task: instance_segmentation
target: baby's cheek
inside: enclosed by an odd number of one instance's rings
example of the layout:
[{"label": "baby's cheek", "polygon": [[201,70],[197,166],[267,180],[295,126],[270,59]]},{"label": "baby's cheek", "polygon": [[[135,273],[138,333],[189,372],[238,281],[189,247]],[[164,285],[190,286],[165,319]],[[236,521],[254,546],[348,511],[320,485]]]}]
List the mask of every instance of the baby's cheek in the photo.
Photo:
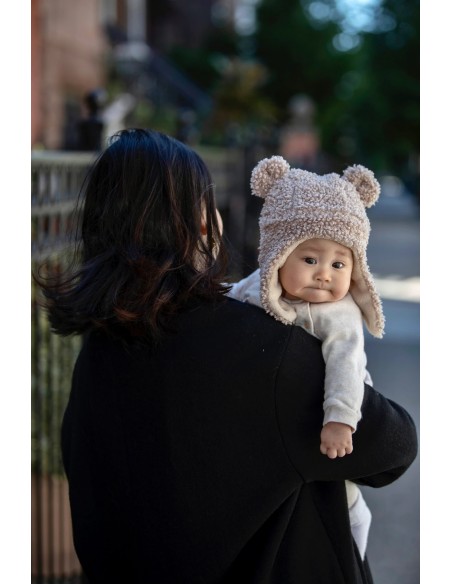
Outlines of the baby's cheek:
[{"label": "baby's cheek", "polygon": [[344,298],[348,291],[348,287],[342,286],[340,287],[336,287],[332,292],[332,294],[335,300],[338,301]]}]

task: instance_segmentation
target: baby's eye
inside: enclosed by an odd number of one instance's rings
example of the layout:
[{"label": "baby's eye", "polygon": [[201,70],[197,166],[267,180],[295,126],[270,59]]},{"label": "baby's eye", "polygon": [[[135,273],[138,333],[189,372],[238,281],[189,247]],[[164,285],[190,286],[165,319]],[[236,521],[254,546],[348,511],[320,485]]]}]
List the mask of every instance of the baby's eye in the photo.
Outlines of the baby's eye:
[{"label": "baby's eye", "polygon": [[335,262],[332,264],[333,268],[340,269],[346,266],[345,265],[343,262]]},{"label": "baby's eye", "polygon": [[317,263],[315,259],[316,258],[307,257],[303,259],[305,260],[304,261],[309,264],[311,265],[315,265]]}]

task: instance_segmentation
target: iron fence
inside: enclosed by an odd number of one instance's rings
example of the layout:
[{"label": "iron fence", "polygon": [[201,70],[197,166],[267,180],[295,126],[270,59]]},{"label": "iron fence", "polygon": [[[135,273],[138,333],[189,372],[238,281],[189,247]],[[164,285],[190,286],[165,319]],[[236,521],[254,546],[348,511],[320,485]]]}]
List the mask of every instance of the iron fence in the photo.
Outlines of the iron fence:
[{"label": "iron fence", "polygon": [[[45,313],[41,307],[40,291],[32,280],[32,356],[32,435],[31,439],[32,453],[32,583],[37,584],[82,584],[85,580],[72,544],[72,533],[67,484],[64,474],[60,450],[60,431],[63,414],[69,395],[73,365],[82,344],[78,336],[63,338],[52,333]],[[32,181],[31,204],[32,250],[32,271],[54,271],[66,269],[70,256],[67,252],[70,246],[69,234],[74,230],[76,204],[84,178],[95,157],[92,153],[43,152],[32,152],[31,165]],[[247,241],[250,237],[247,225],[249,169],[256,157],[243,150],[199,148],[199,152],[209,167],[216,185],[217,204],[223,216],[234,258],[246,257]],[[232,272],[239,277],[243,271],[241,259],[233,263]]]},{"label": "iron fence", "polygon": [[[39,291],[33,279],[31,288],[32,296],[31,353],[32,366],[31,473],[32,515],[31,519],[32,539],[31,546],[32,582],[36,584],[65,583],[83,583],[83,575],[72,544],[72,534],[67,486],[63,470],[60,449],[60,429],[64,409],[68,398],[73,364],[80,347],[79,337],[61,338],[52,334],[45,313],[40,307]],[[32,270],[64,270],[67,262],[65,250],[69,243],[68,237],[74,218],[74,211],[82,180],[93,159],[93,155],[47,152],[32,152],[31,167],[31,188]]]}]

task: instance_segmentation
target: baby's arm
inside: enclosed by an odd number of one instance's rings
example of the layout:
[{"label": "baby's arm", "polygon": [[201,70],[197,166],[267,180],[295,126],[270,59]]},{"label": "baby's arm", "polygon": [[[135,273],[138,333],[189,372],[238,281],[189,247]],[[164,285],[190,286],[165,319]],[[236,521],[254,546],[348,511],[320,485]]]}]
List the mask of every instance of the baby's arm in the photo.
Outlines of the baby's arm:
[{"label": "baby's arm", "polygon": [[310,305],[315,334],[322,339],[322,350],[326,365],[324,407],[324,424],[321,434],[321,452],[331,458],[341,457],[353,452],[352,435],[361,417],[361,405],[363,396],[366,360],[364,349],[364,339],[361,312],[350,296],[349,294],[339,302]]}]

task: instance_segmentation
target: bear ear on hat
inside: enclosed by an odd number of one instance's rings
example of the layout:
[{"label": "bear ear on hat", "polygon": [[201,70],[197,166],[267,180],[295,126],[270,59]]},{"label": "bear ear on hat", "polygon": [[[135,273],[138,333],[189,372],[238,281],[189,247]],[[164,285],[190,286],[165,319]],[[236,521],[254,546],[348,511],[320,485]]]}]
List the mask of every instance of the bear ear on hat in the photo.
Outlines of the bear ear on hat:
[{"label": "bear ear on hat", "polygon": [[347,168],[343,173],[343,178],[354,185],[365,207],[371,207],[378,199],[381,188],[372,171],[360,165],[355,165]]},{"label": "bear ear on hat", "polygon": [[280,156],[272,156],[274,157],[262,159],[253,170],[251,176],[251,190],[252,194],[262,198],[266,197],[274,183],[281,178],[290,170],[290,166],[284,158]]}]

